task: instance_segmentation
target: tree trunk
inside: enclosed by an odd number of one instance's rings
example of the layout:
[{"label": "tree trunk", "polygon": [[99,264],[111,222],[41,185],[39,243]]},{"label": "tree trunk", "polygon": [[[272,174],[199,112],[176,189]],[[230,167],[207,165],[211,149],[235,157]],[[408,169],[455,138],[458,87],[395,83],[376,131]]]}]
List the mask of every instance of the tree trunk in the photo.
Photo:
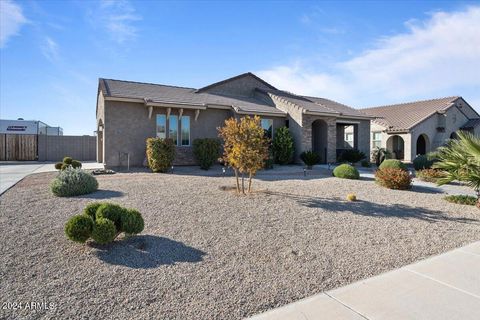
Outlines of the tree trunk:
[{"label": "tree trunk", "polygon": [[245,194],[245,189],[244,178],[244,174],[242,171],[242,193]]},{"label": "tree trunk", "polygon": [[240,193],[240,187],[239,180],[238,171],[235,167],[234,169],[236,180],[236,187],[237,193]]},{"label": "tree trunk", "polygon": [[252,180],[253,174],[251,173],[249,173],[248,189],[249,194],[251,191]]}]

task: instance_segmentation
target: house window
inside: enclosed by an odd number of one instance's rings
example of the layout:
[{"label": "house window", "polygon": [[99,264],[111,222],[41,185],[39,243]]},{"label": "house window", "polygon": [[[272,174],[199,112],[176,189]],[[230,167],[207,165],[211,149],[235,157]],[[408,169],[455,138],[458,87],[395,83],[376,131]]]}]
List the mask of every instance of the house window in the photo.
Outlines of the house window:
[{"label": "house window", "polygon": [[182,116],[181,119],[181,145],[184,146],[190,146],[190,117],[188,116]]},{"label": "house window", "polygon": [[169,138],[173,140],[174,144],[177,145],[178,141],[178,116],[174,115],[170,115],[169,120]]},{"label": "house window", "polygon": [[271,139],[273,136],[273,120],[271,119],[261,119],[261,126],[264,130],[265,132],[265,136]]},{"label": "house window", "polygon": [[353,148],[354,142],[354,137],[353,133],[345,133],[345,148]]},{"label": "house window", "polygon": [[156,117],[156,136],[159,138],[165,139],[166,137],[166,115],[162,114],[157,114]]},{"label": "house window", "polygon": [[381,148],[381,132],[373,132],[372,143],[372,147],[375,148]]}]

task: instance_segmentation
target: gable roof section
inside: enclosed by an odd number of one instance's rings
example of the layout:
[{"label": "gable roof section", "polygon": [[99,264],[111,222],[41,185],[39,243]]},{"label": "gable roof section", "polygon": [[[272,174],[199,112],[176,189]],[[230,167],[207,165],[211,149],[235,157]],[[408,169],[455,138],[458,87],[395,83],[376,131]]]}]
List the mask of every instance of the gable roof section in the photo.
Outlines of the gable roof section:
[{"label": "gable roof section", "polygon": [[163,85],[110,79],[100,79],[99,85],[105,97],[132,99],[151,102],[168,103],[199,105],[205,106],[216,105],[231,107],[237,112],[242,113],[263,113],[274,114],[280,116],[284,116],[285,112],[275,108],[260,100],[247,97],[230,97],[208,93],[197,93],[196,89],[192,88]]},{"label": "gable roof section", "polygon": [[326,114],[330,114],[337,117],[361,117],[367,119],[372,117],[362,112],[347,106],[334,101],[322,98],[296,95],[292,93],[286,91],[280,90],[265,90],[257,88],[257,91],[262,92],[267,94],[271,94],[286,100],[302,108],[306,112],[319,113]]},{"label": "gable roof section", "polygon": [[418,101],[406,103],[369,108],[362,109],[363,112],[369,115],[376,117],[375,122],[387,128],[388,131],[407,131],[409,130],[419,123],[436,113],[444,111],[453,105],[460,97],[456,96],[442,98]]},{"label": "gable roof section", "polygon": [[250,72],[248,72],[217,82],[214,83],[196,90],[197,93],[199,93],[207,91],[218,86],[220,86],[229,82],[232,82],[242,78],[249,77],[250,77],[258,81],[267,87],[274,90],[278,90],[270,84],[265,81],[254,74]]}]

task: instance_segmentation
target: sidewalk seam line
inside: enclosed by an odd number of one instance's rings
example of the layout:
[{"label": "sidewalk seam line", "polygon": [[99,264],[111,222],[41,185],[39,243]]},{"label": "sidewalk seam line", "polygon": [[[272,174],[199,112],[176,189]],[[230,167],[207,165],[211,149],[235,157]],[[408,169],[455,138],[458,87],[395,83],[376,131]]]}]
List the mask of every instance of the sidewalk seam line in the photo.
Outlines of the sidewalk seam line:
[{"label": "sidewalk seam line", "polygon": [[474,297],[478,299],[480,299],[480,296],[478,296],[465,290],[459,288],[436,279],[421,273],[416,271],[405,268],[404,270],[408,271],[412,273],[425,278],[436,282],[443,285],[451,288],[469,295]]},{"label": "sidewalk seam line", "polygon": [[338,299],[330,295],[328,292],[325,292],[323,293],[332,299],[336,301],[342,305],[356,314],[360,316],[365,319],[369,320],[369,318],[357,311],[351,307],[344,303]]}]

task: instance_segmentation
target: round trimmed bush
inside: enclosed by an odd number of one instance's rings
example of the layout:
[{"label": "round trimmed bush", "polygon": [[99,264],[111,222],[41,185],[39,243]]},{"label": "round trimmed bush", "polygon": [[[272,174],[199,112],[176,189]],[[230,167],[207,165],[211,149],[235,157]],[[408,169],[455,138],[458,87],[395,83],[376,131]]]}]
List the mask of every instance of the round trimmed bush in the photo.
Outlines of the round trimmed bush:
[{"label": "round trimmed bush", "polygon": [[379,169],[391,168],[405,170],[403,171],[407,171],[407,167],[404,163],[399,160],[393,159],[389,159],[385,160],[380,164]]},{"label": "round trimmed bush", "polygon": [[61,169],[62,171],[67,169],[67,168],[71,167],[71,165],[63,163],[62,162]]},{"label": "round trimmed bush", "polygon": [[73,196],[87,194],[94,192],[98,189],[98,183],[95,177],[89,173],[80,169],[74,169],[69,166],[64,170],[59,173],[56,178],[52,181],[50,186],[52,191],[54,195],[62,197]]},{"label": "round trimmed bush", "polygon": [[126,209],[118,205],[109,203],[103,203],[97,208],[96,213],[96,219],[100,219],[103,218],[111,220],[115,225],[115,226],[119,233],[123,231],[122,224],[122,216],[126,210]]},{"label": "round trimmed bush", "polygon": [[90,216],[82,214],[83,215],[77,215],[70,218],[67,222],[65,226],[65,233],[68,238],[73,241],[83,243],[90,238],[92,234],[94,223],[93,219]]},{"label": "round trimmed bush", "polygon": [[103,244],[111,242],[115,239],[117,231],[114,222],[108,219],[102,218],[97,218],[94,224],[93,229],[91,236],[93,240],[100,244]]},{"label": "round trimmed bush", "polygon": [[60,170],[62,169],[63,163],[61,162],[59,162],[55,164],[55,169]]},{"label": "round trimmed bush", "polygon": [[384,168],[376,171],[375,175],[375,179],[377,183],[387,188],[392,189],[405,190],[411,188],[411,177],[409,173],[405,170],[397,168]]},{"label": "round trimmed bush", "polygon": [[430,169],[435,161],[429,158],[429,156],[425,155],[418,155],[413,161],[413,165],[416,171],[417,170]]},{"label": "round trimmed bush", "polygon": [[68,165],[72,164],[73,159],[70,157],[64,157],[63,159],[63,163]]},{"label": "round trimmed bush", "polygon": [[129,234],[136,234],[142,232],[144,228],[144,221],[139,211],[138,211],[134,209],[126,209],[121,216],[122,231]]},{"label": "round trimmed bush", "polygon": [[81,168],[82,166],[81,162],[76,160],[72,160],[71,166],[74,168]]},{"label": "round trimmed bush", "polygon": [[348,164],[342,164],[338,166],[333,170],[333,175],[338,178],[349,179],[359,179],[360,176],[358,170],[352,166]]},{"label": "round trimmed bush", "polygon": [[96,219],[96,213],[98,209],[103,203],[99,202],[94,202],[92,203],[91,203],[84,208],[83,213],[89,216],[94,220]]}]

